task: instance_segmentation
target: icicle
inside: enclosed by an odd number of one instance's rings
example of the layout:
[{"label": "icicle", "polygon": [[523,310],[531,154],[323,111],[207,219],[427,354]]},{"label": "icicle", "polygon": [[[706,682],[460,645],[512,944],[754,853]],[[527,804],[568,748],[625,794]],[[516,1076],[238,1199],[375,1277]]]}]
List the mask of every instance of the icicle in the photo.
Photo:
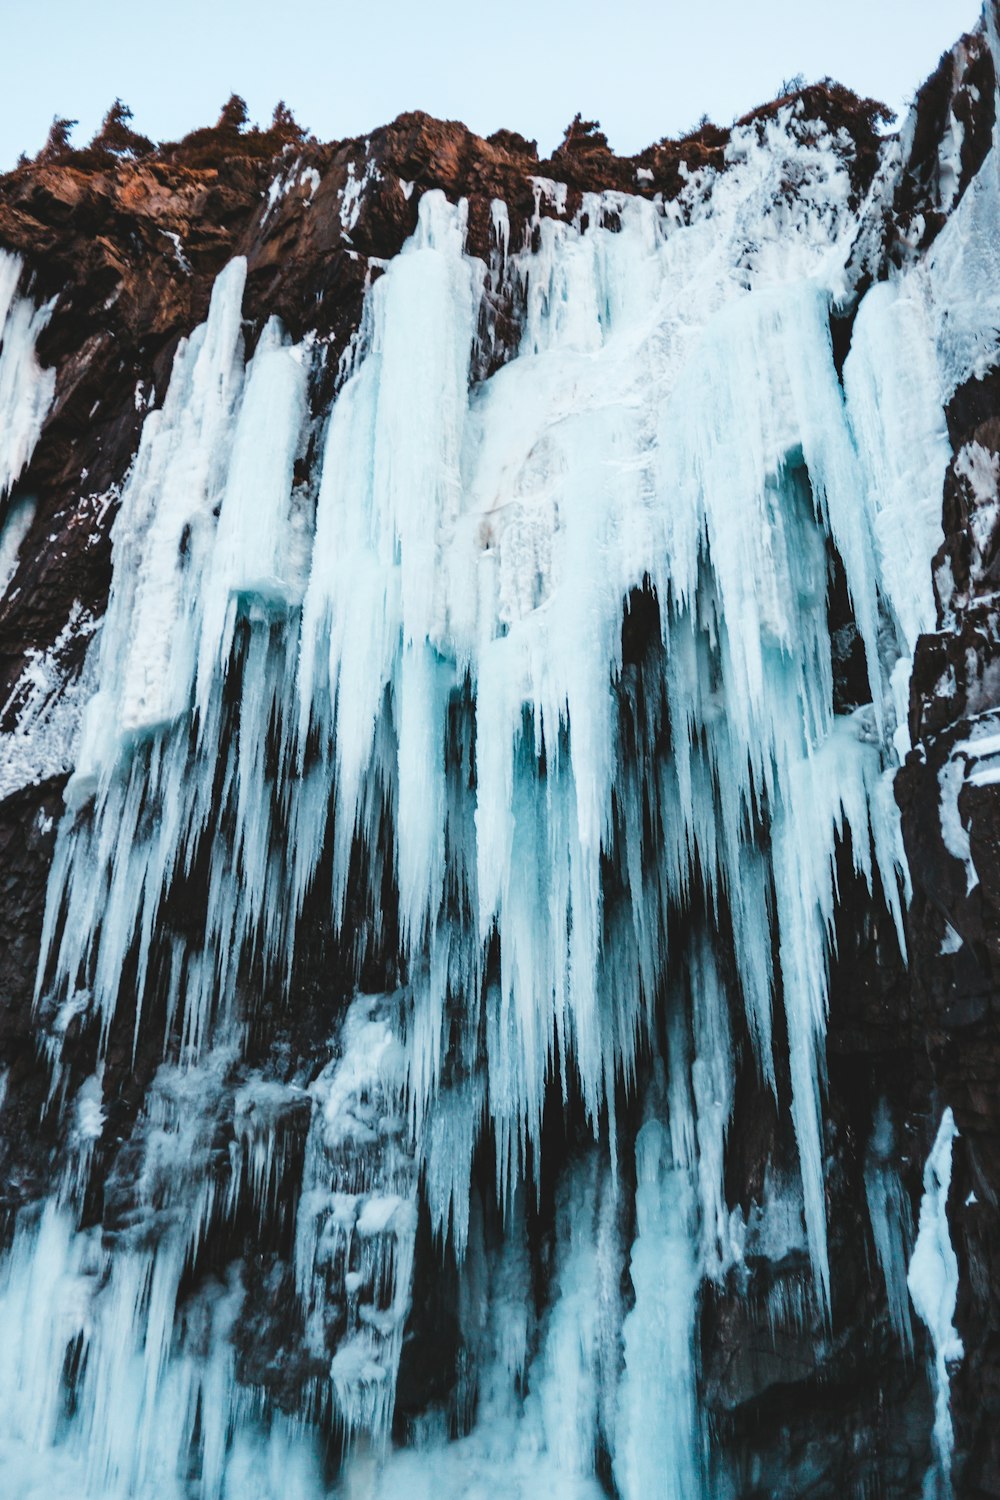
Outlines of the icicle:
[{"label": "icicle", "polygon": [[30,459],[53,399],[56,375],[55,369],[43,369],[34,350],[38,337],[49,321],[55,304],[51,302],[39,308],[16,292],[23,268],[19,257],[0,248],[0,503],[4,500]]},{"label": "icicle", "polygon": [[36,502],[30,497],[26,496],[10,504],[0,530],[0,598],[5,593],[16,571],[21,546],[28,534],[37,509]]},{"label": "icicle", "polygon": [[279,616],[301,602],[304,584],[300,542],[303,520],[292,507],[293,470],[306,410],[307,365],[301,349],[292,349],[283,342],[277,320],[272,318],[265,328],[248,371],[246,390],[236,425],[212,557],[204,589],[204,616],[200,637],[197,702],[203,720],[208,712],[213,678],[228,667],[237,613],[241,600]]},{"label": "icicle", "polygon": [[693,1194],[687,1164],[674,1162],[666,1133],[658,1118],[647,1118],[636,1140],[636,1202],[637,1232],[629,1265],[636,1303],[623,1324],[625,1366],[619,1393],[619,1426],[615,1449],[615,1478],[624,1500],[641,1500],[654,1493],[667,1500],[696,1500],[702,1493],[702,1439],[696,1397],[695,1335],[698,1276],[692,1245]]},{"label": "icicle", "polygon": [[964,1347],[953,1323],[958,1291],[958,1263],[951,1241],[947,1212],[947,1202],[951,1180],[953,1143],[958,1134],[950,1106],[945,1110],[924,1170],[918,1232],[906,1279],[914,1307],[930,1333],[934,1359],[935,1418],[933,1432],[935,1460],[924,1487],[928,1500],[944,1500],[952,1495],[951,1472],[954,1438],[950,1406],[950,1366],[963,1357]]},{"label": "icicle", "polygon": [[935,626],[931,562],[942,540],[941,496],[950,450],[939,391],[941,386],[924,281],[914,275],[872,286],[858,308],[844,374],[848,412],[868,490],[878,551],[880,588],[899,623],[901,643],[911,657],[919,635]]},{"label": "icicle", "polygon": [[696,1112],[698,1194],[701,1220],[703,1270],[708,1276],[721,1277],[730,1263],[729,1216],[724,1187],[725,1144],[733,1102],[734,1064],[730,1028],[728,999],[718,975],[709,943],[703,942],[692,958],[691,986],[694,1056],[691,1066],[691,1084]]},{"label": "icicle", "polygon": [[102,636],[102,686],[110,685],[117,672],[118,703],[104,707],[113,732],[123,738],[142,735],[171,723],[190,706],[205,576],[215,534],[214,513],[221,500],[243,375],[240,313],[247,264],[239,258],[231,262],[215,283],[208,321],[178,355],[163,411],[146,419],[140,448],[115,529],[115,586]]},{"label": "icicle", "polygon": [[[69,1335],[83,1361],[65,1447],[87,1448],[95,1493],[148,1495],[162,1476],[189,1475],[196,1500],[321,1491],[311,1421],[283,1422],[238,1387],[232,1338],[245,1294],[237,1277],[179,1298],[204,1237],[248,1203],[262,1224],[285,1185],[284,1121],[308,1099],[311,1115],[295,1221],[295,1280],[309,1357],[324,1371],[307,1398],[347,1432],[349,1492],[457,1498],[486,1482],[513,1495],[590,1499],[603,1446],[624,1500],[704,1493],[707,1437],[697,1402],[698,1287],[739,1260],[741,1230],[726,1204],[724,1158],[735,1085],[733,1006],[742,1005],[761,1085],[778,1094],[772,1002],[782,994],[800,1179],[768,1184],[745,1240],[810,1255],[815,1285],[775,1293],[774,1316],[830,1304],[822,1139],[826,1015],[840,852],[848,839],[857,878],[882,897],[901,937],[906,876],[890,783],[909,653],[925,621],[943,390],[957,359],[939,319],[941,288],[979,284],[953,244],[917,282],[869,292],[841,393],[828,325],[854,223],[845,141],[783,106],[772,119],[732,131],[725,172],[692,172],[674,203],[590,193],[569,223],[565,185],[537,180],[534,244],[514,246],[505,205],[493,204],[491,268],[465,253],[466,205],[423,193],[415,234],[373,283],[309,477],[311,339],[293,347],[273,320],[244,362],[241,259],[218,276],[207,322],[178,348],[163,410],[148,413],[115,528],[112,599],[87,669],[96,676],[50,878],[37,997],[58,1098],[63,1035],[93,1011],[108,1044],[124,974],[135,975],[134,1045],[156,1016],[165,1058],[137,1127],[136,1224],[103,1248],[56,1204],[20,1222],[5,1275],[51,1300],[85,1276],[87,1309],[22,1329],[1,1372],[18,1441],[60,1446],[57,1379],[33,1359],[31,1340],[57,1366]],[[361,960],[398,939],[404,990],[352,1000],[316,1078],[277,1079],[244,1063],[258,981],[294,984],[298,923],[312,885],[330,889],[329,936]],[[389,1449],[422,1197],[436,1244],[454,1257],[461,1289],[460,1442],[428,1424],[419,1453]],[[543,1119],[562,1091],[611,1155],[584,1150],[558,1186],[550,1305],[535,1308],[525,1231],[531,1191],[542,1194]],[[667,1036],[670,1072],[637,1137],[633,1309],[621,1318],[617,1097],[634,1089],[657,1036]],[[878,1128],[866,1179],[877,1254],[900,1338],[910,1329],[899,1286],[905,1233]],[[837,715],[827,599],[835,554],[866,659],[871,703]],[[472,391],[485,285],[524,306],[521,348]],[[74,1099],[76,1135],[63,1200],[78,1201],[103,1116],[99,1072]],[[641,664],[623,659],[622,608],[639,593],[655,603],[660,627]],[[493,1245],[472,1173],[492,1147],[502,1231]],[[164,919],[188,881],[205,911],[183,934]],[[895,540],[917,463],[922,489],[904,557]],[[345,226],[361,201],[353,173]]]},{"label": "icicle", "polygon": [[906,1353],[912,1352],[913,1337],[907,1289],[907,1266],[913,1241],[912,1217],[909,1202],[903,1190],[895,1157],[894,1131],[887,1105],[883,1101],[877,1110],[865,1163],[865,1190],[877,1258],[885,1282],[890,1321]]}]

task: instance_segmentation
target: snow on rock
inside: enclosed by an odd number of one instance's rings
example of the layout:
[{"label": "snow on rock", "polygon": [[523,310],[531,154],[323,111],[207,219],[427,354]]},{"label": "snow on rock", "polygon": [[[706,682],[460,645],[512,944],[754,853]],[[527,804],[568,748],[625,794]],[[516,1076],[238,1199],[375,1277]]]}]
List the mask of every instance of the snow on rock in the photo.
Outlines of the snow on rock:
[{"label": "snow on rock", "polygon": [[357,164],[351,160],[347,166],[347,179],[342,192],[340,211],[340,224],[345,237],[348,241],[360,217],[365,192],[371,183],[380,180],[381,175],[376,161],[368,155],[366,142],[366,157],[363,169],[359,174]]},{"label": "snow on rock", "polygon": [[926,268],[933,304],[937,351],[942,373],[943,395],[946,400],[968,378],[981,378],[996,361],[1000,336],[1000,149],[995,125],[992,150],[933,245]]},{"label": "snow on rock", "polygon": [[21,788],[73,770],[82,720],[90,695],[96,686],[96,656],[90,650],[83,671],[75,676],[67,670],[64,659],[77,640],[93,637],[100,626],[76,603],[53,645],[45,652],[33,651],[3,710],[16,715],[13,729],[0,734],[0,800]]}]

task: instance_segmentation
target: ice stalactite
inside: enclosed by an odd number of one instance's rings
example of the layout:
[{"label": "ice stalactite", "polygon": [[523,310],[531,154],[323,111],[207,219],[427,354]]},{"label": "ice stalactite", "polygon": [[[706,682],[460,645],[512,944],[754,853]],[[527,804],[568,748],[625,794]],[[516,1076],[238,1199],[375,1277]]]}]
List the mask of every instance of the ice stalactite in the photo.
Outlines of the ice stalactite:
[{"label": "ice stalactite", "polygon": [[951,1182],[953,1145],[958,1133],[951,1108],[946,1108],[925,1166],[917,1236],[907,1274],[907,1283],[914,1307],[930,1334],[933,1352],[933,1379],[935,1395],[935,1416],[933,1432],[935,1461],[927,1476],[924,1489],[926,1500],[948,1500],[952,1493],[951,1477],[954,1435],[950,1406],[950,1367],[963,1357],[964,1346],[953,1324],[958,1292],[958,1262],[951,1240],[946,1203]]},{"label": "ice stalactite", "polygon": [[[840,882],[851,870],[903,937],[904,863],[892,794],[899,671],[926,620],[942,432],[932,324],[899,288],[868,293],[841,388],[829,326],[856,224],[845,141],[790,109],[732,135],[726,173],[694,172],[674,202],[588,194],[572,223],[540,212],[561,188],[537,179],[538,214],[525,247],[512,247],[504,205],[494,205],[494,264],[466,254],[466,207],[425,192],[414,235],[369,287],[360,333],[329,412],[312,415],[324,348],[269,321],[246,358],[241,258],[217,277],[207,321],[178,349],[162,409],[148,414],[115,525],[112,597],[90,660],[95,677],[50,878],[37,995],[58,1101],[69,1086],[60,1051],[69,1020],[95,1031],[98,1068],[77,1106],[76,1163],[56,1200],[21,1219],[7,1265],[12,1307],[36,1281],[54,1289],[5,1354],[10,1442],[83,1465],[93,1494],[221,1499],[286,1483],[319,1495],[322,1433],[338,1425],[347,1453],[344,1484],[383,1495],[472,1495],[476,1484],[584,1499],[613,1484],[623,1499],[709,1494],[713,1459],[699,1396],[699,1313],[704,1284],[738,1273],[748,1236],[766,1240],[770,1198],[744,1216],[727,1198],[725,1163],[740,1052],[794,1126],[800,1188],[773,1196],[812,1268],[801,1297],[823,1320],[831,1304],[824,1175],[825,1026]],[[457,1285],[456,1405],[414,1423],[407,1452],[390,1446],[421,1223]],[[323,936],[360,979],[374,953],[396,970],[388,993],[357,994],[344,1015],[320,1007],[314,1056],[264,1067],[250,1057],[255,1025],[295,997],[306,917],[321,903]],[[202,1265],[207,1238],[280,1217],[275,1242],[295,1261],[291,1287],[272,1269],[298,1349],[296,1401],[252,1364],[236,1332],[257,1314],[240,1263]],[[124,1026],[133,1055],[163,1060],[105,1190],[105,1230],[75,1229],[104,1122],[100,1062]],[[898,1277],[905,1236],[877,1141],[868,1184],[873,1230],[898,1334],[909,1337]],[[487,379],[475,380],[486,281],[520,311],[520,348]],[[829,600],[839,579],[862,668],[852,703],[835,703]],[[544,1209],[553,1224],[545,1306],[532,1290],[527,1237]],[[579,1129],[559,1185],[547,1188],[546,1133],[559,1111]],[[642,649],[624,652],[622,611],[646,611]],[[897,547],[907,492],[920,469],[920,519]],[[301,1167],[285,1137],[310,1112]],[[55,1347],[63,1347],[72,1409],[62,1410]]]},{"label": "ice stalactite", "polygon": [[653,1094],[650,1113],[636,1139],[636,1234],[628,1267],[636,1301],[623,1323],[624,1370],[619,1390],[620,1411],[615,1448],[617,1486],[624,1500],[637,1500],[653,1492],[668,1500],[694,1500],[704,1493],[704,1435],[697,1403],[695,1334],[700,1274],[694,1229],[696,1218],[692,1163],[681,1155],[661,1119],[664,1102]]},{"label": "ice stalactite", "polygon": [[913,1350],[913,1336],[907,1280],[907,1268],[913,1241],[912,1212],[900,1178],[892,1119],[883,1100],[876,1117],[865,1163],[865,1191],[877,1259],[885,1281],[890,1316],[897,1335],[907,1350]]},{"label": "ice stalactite", "polygon": [[55,383],[55,370],[41,367],[36,352],[36,341],[51,316],[52,303],[39,307],[17,292],[23,268],[20,258],[0,249],[0,502],[4,501],[31,457],[53,398]]}]

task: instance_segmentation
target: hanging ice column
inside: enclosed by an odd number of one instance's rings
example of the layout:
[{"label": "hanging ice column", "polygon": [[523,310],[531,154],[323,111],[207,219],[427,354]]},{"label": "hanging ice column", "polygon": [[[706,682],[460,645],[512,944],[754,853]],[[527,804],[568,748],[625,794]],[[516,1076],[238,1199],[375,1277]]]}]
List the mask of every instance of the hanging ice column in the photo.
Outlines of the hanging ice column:
[{"label": "hanging ice column", "polygon": [[17,291],[23,268],[20,258],[0,249],[0,502],[4,501],[29,460],[37,442],[54,393],[55,370],[41,368],[35,350],[36,340],[51,316],[53,303],[38,307]]},{"label": "hanging ice column", "polygon": [[958,1133],[951,1108],[946,1108],[925,1166],[917,1236],[906,1279],[914,1307],[929,1331],[933,1352],[933,1380],[935,1396],[935,1417],[933,1431],[934,1461],[925,1481],[924,1493],[928,1500],[950,1500],[954,1433],[950,1407],[950,1377],[952,1367],[963,1358],[964,1348],[954,1324],[958,1287],[958,1262],[951,1240],[947,1211],[948,1196],[951,1183],[953,1145]]},{"label": "hanging ice column", "polygon": [[[636,1234],[628,1267],[636,1302],[623,1324],[624,1372],[619,1393],[619,1420],[616,1449],[616,1481],[625,1500],[657,1494],[668,1500],[696,1500],[703,1492],[704,1471],[703,1436],[697,1402],[697,1292],[700,1278],[690,1160],[686,1159],[684,1142],[672,1141],[663,1121],[653,1112],[640,1129],[636,1142]],[[651,1102],[662,1110],[665,1101],[653,1090]]]},{"label": "hanging ice column", "polygon": [[[275,857],[279,810],[284,798],[266,764],[265,748],[276,697],[288,678],[295,639],[287,621],[302,599],[305,519],[291,477],[305,419],[306,355],[285,345],[275,323],[268,324],[245,374],[241,325],[245,262],[236,259],[215,283],[208,321],[178,351],[164,408],[148,416],[114,531],[115,572],[111,598],[99,640],[98,692],[86,710],[76,769],[65,794],[71,814],[93,802],[74,836],[58,844],[43,943],[57,943],[57,974],[86,983],[106,1035],[114,1016],[125,957],[138,941],[137,1036],[151,952],[161,943],[159,908],[174,881],[186,875],[207,838],[211,871],[203,943],[188,951],[171,950],[167,1029],[178,1019],[187,1045],[197,1051],[214,1010],[228,1013],[241,952],[247,944],[263,942],[272,962],[288,920]],[[239,729],[225,721],[224,691],[237,615],[249,621],[249,641],[240,663]],[[226,806],[214,806],[219,759],[226,761]],[[144,814],[151,801],[159,813],[153,820]]]},{"label": "hanging ice column", "polygon": [[[882,718],[875,563],[864,493],[830,355],[826,294],[818,283],[753,294],[717,311],[679,359],[665,335],[675,315],[663,269],[678,257],[649,204],[623,202],[622,234],[599,230],[548,249],[551,301],[592,311],[572,322],[533,312],[530,353],[500,372],[469,409],[466,384],[482,271],[462,253],[462,214],[427,194],[416,239],[373,289],[367,356],[336,402],[326,446],[298,675],[300,761],[310,729],[320,734],[321,768],[270,790],[249,745],[263,743],[270,714],[294,728],[266,638],[232,770],[237,779],[237,886],[226,875],[233,847],[214,838],[214,890],[190,1023],[199,1034],[220,977],[228,994],[247,942],[291,960],[296,910],[288,911],[271,802],[278,795],[297,909],[321,856],[330,790],[335,800],[334,920],[342,913],[355,838],[378,860],[382,808],[389,798],[403,941],[431,978],[425,1004],[440,1017],[444,986],[474,998],[491,930],[499,931],[501,968],[489,1104],[510,1179],[526,1141],[536,1146],[553,1045],[575,1067],[592,1121],[630,1059],[663,963],[662,940],[633,891],[632,932],[605,932],[600,859],[617,848],[630,873],[643,867],[639,812],[622,800],[611,826],[621,601],[648,573],[660,598],[674,754],[662,771],[657,839],[668,862],[653,910],[683,904],[697,862],[713,903],[728,903],[748,1016],[765,1078],[771,1076],[767,883],[773,879],[808,1230],[820,1287],[827,1288],[819,1123],[827,934],[832,922],[834,841],[846,820],[858,867],[871,882],[871,836],[884,891],[895,907],[897,853],[870,734],[833,721],[824,531],[842,557],[869,663],[876,729]],[[210,821],[222,681],[239,597],[294,604],[287,554],[290,472],[304,407],[290,353],[263,340],[241,413],[238,262],[220,279],[207,328],[181,356],[164,412],[150,419],[119,523],[115,592],[102,643],[102,682],[70,797],[98,788],[98,860],[108,884],[74,881],[72,844],[61,846],[48,927],[52,934],[64,878],[69,902],[58,963],[67,980],[81,972],[99,928],[92,984],[107,1025],[124,956],[138,933],[141,985],[160,901]],[[448,704],[469,671],[475,696],[475,833],[447,783]],[[130,835],[146,788],[145,754],[166,814],[153,835]],[[200,775],[192,780],[184,718],[197,677]],[[637,953],[642,983],[623,987],[606,963],[619,945]],[[441,1023],[429,1021],[419,1092],[434,1092]],[[772,861],[758,860],[760,809],[771,808]],[[620,290],[634,280],[651,291],[640,304]],[[260,523],[240,527],[259,493]],[[153,733],[136,761],[128,743]]]},{"label": "hanging ice column", "polygon": [[[448,689],[455,681],[454,649],[448,639],[443,548],[459,513],[461,447],[483,267],[464,256],[465,211],[431,192],[421,201],[418,233],[373,289],[365,314],[366,358],[334,406],[324,455],[311,574],[304,605],[299,676],[301,753],[310,724],[315,724],[332,750],[335,809],[334,893],[337,916],[342,916],[353,838],[375,845],[377,831],[364,818],[366,783],[381,775],[392,789],[401,931],[416,952],[435,925],[444,885],[445,721]],[[395,731],[391,765],[381,766],[378,725],[389,692]],[[319,858],[315,827],[303,830],[301,890]],[[443,676],[438,659],[446,653],[453,658]]]},{"label": "hanging ice column", "polygon": [[[732,1003],[743,1004],[763,1086],[776,1089],[771,1005],[783,1003],[806,1225],[819,1305],[828,1302],[822,1123],[827,977],[835,914],[837,845],[848,836],[856,871],[899,920],[901,858],[889,783],[892,719],[884,682],[906,630],[881,571],[873,493],[833,366],[826,274],[851,226],[845,165],[815,122],[799,136],[788,118],[736,137],[726,175],[701,174],[669,208],[619,194],[585,201],[577,224],[539,219],[538,245],[492,265],[525,317],[520,354],[473,391],[468,386],[486,267],[464,253],[465,207],[425,194],[415,235],[369,290],[354,365],[328,416],[319,474],[297,487],[296,464],[307,453],[309,352],[270,326],[244,363],[241,260],[219,276],[208,320],[179,351],[163,410],[148,416],[115,533],[114,586],[99,648],[99,692],[89,714],[50,883],[39,994],[55,1038],[74,1006],[96,1011],[105,1043],[115,1024],[123,975],[136,974],[135,1038],[155,1024],[170,1062],[241,1083],[247,1018],[263,983],[280,979],[295,1001],[297,924],[318,871],[330,876],[329,929],[388,962],[397,924],[406,983],[392,1003],[360,997],[344,1025],[330,1014],[329,1062],[316,1081],[297,1245],[297,1290],[311,1358],[330,1361],[325,1387],[345,1426],[386,1439],[408,1296],[418,1178],[435,1235],[461,1268],[473,1259],[472,1159],[488,1131],[511,1237],[539,1165],[545,1099],[576,1108],[615,1152],[615,1099],[666,1033],[668,1089],[653,1091],[637,1148],[638,1234],[628,1256],[638,1303],[662,1320],[677,1356],[666,1369],[636,1316],[613,1324],[614,1359],[585,1327],[586,1297],[570,1295],[548,1322],[553,1367],[573,1366],[575,1427],[593,1439],[574,1477],[591,1484],[597,1404],[621,1493],[634,1500],[649,1482],[629,1393],[659,1390],[671,1413],[656,1450],[685,1500],[703,1484],[703,1434],[695,1403],[698,1286],[733,1264],[722,1163],[733,1094]],[[836,553],[867,662],[870,702],[836,715],[827,598]],[[478,1371],[506,1370],[506,1417],[527,1414],[524,1380],[547,1412],[538,1442],[558,1446],[552,1381],[529,1375],[502,1328]],[[655,591],[660,630],[639,664],[622,665],[622,607],[644,586]],[[194,1243],[170,1242],[164,1320],[180,1319],[173,1268],[244,1189],[238,1173],[218,1199],[207,1189]],[[331,1104],[367,1077],[355,1054],[385,1046],[386,1068],[363,1084],[344,1131]],[[771,210],[788,178],[803,184],[793,229]],[[567,1251],[567,1287],[595,1284],[584,1247]],[[161,1342],[148,1411],[181,1350]],[[186,928],[172,924],[168,897],[192,886]],[[651,1266],[666,1255],[677,1274],[662,1298]]]}]

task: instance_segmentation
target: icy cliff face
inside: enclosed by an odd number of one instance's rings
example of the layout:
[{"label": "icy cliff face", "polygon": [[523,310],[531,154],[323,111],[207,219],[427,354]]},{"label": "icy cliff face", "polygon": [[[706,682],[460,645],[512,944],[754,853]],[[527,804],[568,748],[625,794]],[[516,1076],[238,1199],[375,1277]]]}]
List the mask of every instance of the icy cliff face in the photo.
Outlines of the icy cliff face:
[{"label": "icy cliff face", "polygon": [[[510,134],[486,142],[415,116],[364,142],[291,148],[277,161],[230,168],[230,240],[191,225],[190,175],[176,148],[158,165],[31,167],[9,180],[0,234],[24,254],[52,198],[148,202],[161,295],[119,267],[121,398],[97,431],[95,491],[65,458],[66,413],[108,356],[74,338],[70,307],[90,295],[50,243],[33,283],[12,255],[0,364],[0,482],[9,490],[3,629],[14,635],[1,779],[11,812],[13,955],[31,953],[34,987],[9,985],[7,1100],[10,1240],[1,1266],[0,1457],[23,1493],[196,1497],[362,1495],[669,1496],[947,1492],[963,1463],[990,1469],[950,1410],[956,1362],[977,1344],[954,1327],[963,1277],[948,1218],[956,1117],[895,1036],[911,1014],[908,949],[926,950],[906,911],[922,872],[901,826],[896,788],[929,764],[912,707],[934,630],[953,633],[994,547],[998,463],[989,431],[954,449],[951,414],[1000,357],[1000,192],[990,18],[944,59],[899,137],[878,138],[872,108],[827,85],[625,163],[582,126],[546,165]],[[962,799],[965,782],[988,788],[995,747],[988,683],[933,785],[937,838],[970,892],[983,883]],[[77,534],[111,561],[72,597],[53,561],[59,632],[18,614],[45,583],[37,558]],[[947,573],[947,483],[973,493],[967,574]],[[942,956],[964,943],[949,918]]]}]

